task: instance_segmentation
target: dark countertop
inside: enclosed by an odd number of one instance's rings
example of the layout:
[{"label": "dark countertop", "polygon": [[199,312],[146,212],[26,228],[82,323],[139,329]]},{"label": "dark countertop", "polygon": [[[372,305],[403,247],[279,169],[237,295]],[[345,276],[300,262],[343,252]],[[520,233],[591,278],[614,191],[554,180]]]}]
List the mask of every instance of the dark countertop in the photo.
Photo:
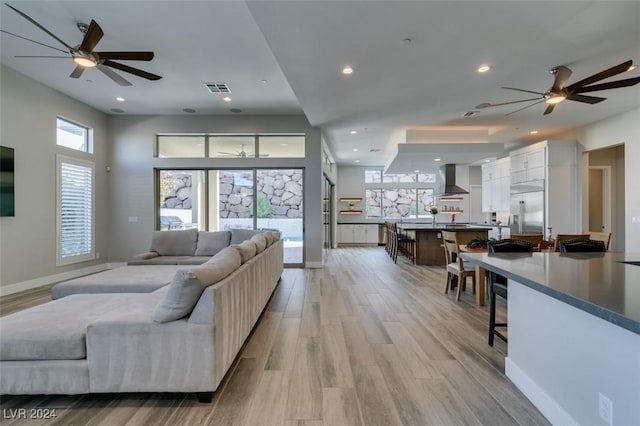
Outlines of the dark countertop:
[{"label": "dark countertop", "polygon": [[434,224],[418,223],[397,223],[398,228],[407,231],[489,231],[492,227],[488,225],[487,226],[479,225],[461,224],[439,223]]},{"label": "dark countertop", "polygon": [[543,253],[462,253],[462,257],[466,260],[514,280],[533,289],[626,329],[640,335],[640,266],[620,262],[627,261],[640,261],[640,254],[622,253]]}]

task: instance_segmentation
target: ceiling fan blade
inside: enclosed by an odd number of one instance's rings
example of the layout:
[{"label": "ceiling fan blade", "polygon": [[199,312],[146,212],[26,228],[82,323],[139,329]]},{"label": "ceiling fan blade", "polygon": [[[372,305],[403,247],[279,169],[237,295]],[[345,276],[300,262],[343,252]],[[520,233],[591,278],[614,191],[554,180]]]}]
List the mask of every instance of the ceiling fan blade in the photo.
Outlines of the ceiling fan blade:
[{"label": "ceiling fan blade", "polygon": [[72,47],[56,36],[36,21],[24,13],[10,5],[5,3],[5,4],[17,13],[30,22],[36,26],[70,50],[72,50]]},{"label": "ceiling fan blade", "polygon": [[545,94],[540,92],[523,89],[516,88],[510,87],[501,87],[504,89],[512,90],[529,93],[537,94],[541,96],[544,96]]},{"label": "ceiling fan blade", "polygon": [[596,82],[613,76],[627,71],[632,64],[632,60],[629,60],[620,64],[605,70],[586,78],[570,85],[565,88],[570,91],[574,91],[579,88],[589,85]]},{"label": "ceiling fan blade", "polygon": [[586,103],[591,104],[595,104],[603,101],[607,99],[606,98],[582,95],[574,93],[570,95],[565,99]]},{"label": "ceiling fan blade", "polygon": [[545,110],[543,114],[544,115],[550,114],[554,109],[557,104],[549,104]]},{"label": "ceiling fan blade", "polygon": [[43,56],[25,55],[16,55],[15,58],[61,58],[68,59],[71,57],[67,56]]},{"label": "ceiling fan blade", "polygon": [[70,75],[71,78],[79,78],[83,73],[85,69],[85,68],[80,66],[76,66],[73,71]]},{"label": "ceiling fan blade", "polygon": [[132,86],[132,83],[127,80],[118,74],[110,68],[109,67],[102,64],[98,64],[96,67],[102,72],[118,84],[122,86]]},{"label": "ceiling fan blade", "polygon": [[635,77],[633,78],[625,79],[621,80],[583,87],[574,90],[574,93],[583,93],[604,90],[612,89],[616,88],[627,87],[640,83],[640,77]]},{"label": "ceiling fan blade", "polygon": [[241,154],[237,153],[223,152],[218,152],[218,154],[229,155],[235,156],[239,156]]},{"label": "ceiling fan blade", "polygon": [[507,116],[514,114],[523,110],[529,108],[542,102],[544,102],[544,99],[538,101],[519,109],[506,114],[504,115]]},{"label": "ceiling fan blade", "polygon": [[565,85],[572,73],[572,72],[568,67],[562,66],[558,66],[553,70],[555,75],[554,83],[551,90],[553,92],[559,92],[563,89]]},{"label": "ceiling fan blade", "polygon": [[526,99],[515,101],[499,103],[495,104],[483,103],[476,106],[476,108],[481,109],[491,107],[501,106],[506,105],[524,102],[539,100],[541,98],[532,98],[530,99]]},{"label": "ceiling fan blade", "polygon": [[128,60],[151,61],[154,56],[154,52],[92,52],[95,54],[101,59],[108,60]]},{"label": "ceiling fan blade", "polygon": [[59,51],[65,53],[69,53],[68,51],[57,48],[37,41],[18,35],[4,30],[0,30],[0,32],[19,38],[33,43]]},{"label": "ceiling fan blade", "polygon": [[102,64],[120,70],[146,79],[153,80],[158,80],[162,78],[162,77],[139,69],[122,64],[108,60],[104,60]]},{"label": "ceiling fan blade", "polygon": [[92,19],[85,35],[81,44],[80,49],[87,53],[91,53],[95,47],[104,35],[103,31],[96,21]]}]

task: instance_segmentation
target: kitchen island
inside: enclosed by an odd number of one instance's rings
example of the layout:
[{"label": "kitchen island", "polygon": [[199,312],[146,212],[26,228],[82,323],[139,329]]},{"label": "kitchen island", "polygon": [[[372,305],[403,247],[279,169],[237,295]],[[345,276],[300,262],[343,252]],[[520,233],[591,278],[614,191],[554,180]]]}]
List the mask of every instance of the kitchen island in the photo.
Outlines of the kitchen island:
[{"label": "kitchen island", "polygon": [[611,424],[640,425],[640,254],[616,253],[544,253],[463,253],[463,257],[481,270],[490,270],[508,278],[508,356],[505,363],[505,373],[545,416],[554,424],[607,424],[600,418],[599,405],[610,406]]},{"label": "kitchen island", "polygon": [[458,233],[458,240],[460,244],[465,244],[475,237],[487,238],[491,227],[487,226],[456,224],[433,224],[411,223],[397,223],[398,230],[403,233],[414,238],[416,242],[415,261],[416,265],[446,266],[444,250],[442,243],[442,231],[449,231]]}]

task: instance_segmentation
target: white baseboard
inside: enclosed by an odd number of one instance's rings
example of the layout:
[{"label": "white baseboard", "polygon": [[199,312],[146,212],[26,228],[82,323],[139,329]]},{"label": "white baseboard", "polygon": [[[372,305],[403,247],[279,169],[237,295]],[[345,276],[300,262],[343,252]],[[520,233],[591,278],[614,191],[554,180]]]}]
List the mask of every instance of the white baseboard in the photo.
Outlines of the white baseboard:
[{"label": "white baseboard", "polygon": [[553,425],[580,426],[577,422],[554,400],[535,382],[508,357],[505,360],[505,374],[516,386]]},{"label": "white baseboard", "polygon": [[35,288],[54,283],[67,280],[113,268],[114,266],[119,266],[119,264],[114,264],[104,263],[101,264],[57,274],[42,277],[5,286],[0,286],[0,296],[7,295]]},{"label": "white baseboard", "polygon": [[310,262],[310,261],[305,263],[305,268],[310,269],[316,269],[323,268],[323,263],[322,261],[318,262]]}]

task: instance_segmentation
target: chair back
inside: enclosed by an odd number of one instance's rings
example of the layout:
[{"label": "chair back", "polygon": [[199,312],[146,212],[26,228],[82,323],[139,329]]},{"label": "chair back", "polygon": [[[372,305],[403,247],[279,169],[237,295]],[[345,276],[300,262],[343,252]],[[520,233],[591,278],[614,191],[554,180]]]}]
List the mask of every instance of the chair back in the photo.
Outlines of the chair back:
[{"label": "chair back", "polygon": [[555,241],[554,251],[559,252],[560,250],[559,243],[563,241],[574,239],[588,239],[590,238],[590,234],[586,233],[588,234],[557,234]]},{"label": "chair back", "polygon": [[543,240],[543,234],[511,234],[510,239],[525,241],[532,243],[532,250],[540,250],[540,246]]},{"label": "chair back", "polygon": [[457,262],[460,269],[460,271],[464,271],[462,259],[459,255],[460,254],[459,245],[456,232],[446,231],[442,231],[443,244],[445,248],[445,256],[448,264],[452,263]]},{"label": "chair back", "polygon": [[589,231],[591,241],[592,240],[596,240],[604,242],[606,251],[607,250],[609,250],[610,243],[611,237],[611,232],[593,232]]},{"label": "chair back", "polygon": [[488,249],[490,253],[507,252],[533,252],[533,245],[530,241],[515,239],[504,239],[502,240],[493,240],[488,243]]},{"label": "chair back", "polygon": [[585,239],[578,238],[576,239],[566,240],[559,243],[561,253],[580,252],[606,252],[606,247],[604,242],[599,240]]}]

